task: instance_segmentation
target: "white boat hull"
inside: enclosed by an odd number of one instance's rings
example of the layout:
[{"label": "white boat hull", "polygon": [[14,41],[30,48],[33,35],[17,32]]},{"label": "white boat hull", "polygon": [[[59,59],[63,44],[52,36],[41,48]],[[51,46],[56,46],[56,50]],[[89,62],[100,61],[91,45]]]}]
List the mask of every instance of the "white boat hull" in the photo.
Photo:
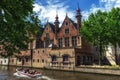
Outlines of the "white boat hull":
[{"label": "white boat hull", "polygon": [[13,74],[15,75],[13,76],[24,77],[31,78],[25,75],[19,74],[17,72]]},{"label": "white boat hull", "polygon": [[42,76],[42,74],[41,73],[29,74],[31,73],[26,73],[23,71],[18,71],[16,68],[16,73],[13,74],[16,76],[23,77],[34,78],[38,78]]}]

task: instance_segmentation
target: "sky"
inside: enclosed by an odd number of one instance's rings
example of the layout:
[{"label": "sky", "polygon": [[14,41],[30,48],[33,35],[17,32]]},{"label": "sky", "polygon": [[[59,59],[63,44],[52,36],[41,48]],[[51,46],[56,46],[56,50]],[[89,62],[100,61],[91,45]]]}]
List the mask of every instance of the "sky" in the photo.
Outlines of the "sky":
[{"label": "sky", "polygon": [[39,18],[41,21],[41,22],[43,25],[48,21],[52,23],[54,23],[56,14],[58,14],[60,24],[62,24],[63,21],[66,15],[67,14],[69,18],[70,18],[74,21],[76,22],[76,17],[75,19],[76,13],[76,11],[78,7],[80,8],[82,16],[82,20],[85,19],[87,19],[90,14],[90,13],[94,13],[98,10],[106,11],[110,11],[113,7],[120,7],[120,0],[35,0],[34,4],[33,7],[34,5],[33,11],[34,11],[38,14]]}]

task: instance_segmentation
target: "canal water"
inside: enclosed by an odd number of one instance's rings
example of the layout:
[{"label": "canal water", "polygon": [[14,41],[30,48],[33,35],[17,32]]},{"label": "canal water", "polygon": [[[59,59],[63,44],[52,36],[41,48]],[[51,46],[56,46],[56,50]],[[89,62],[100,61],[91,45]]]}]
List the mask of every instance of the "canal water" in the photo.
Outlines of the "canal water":
[{"label": "canal water", "polygon": [[[106,75],[92,74],[81,73],[75,72],[70,72],[58,71],[48,70],[44,70],[36,69],[39,70],[41,73],[42,71],[43,76],[39,79],[36,80],[120,80],[120,76],[114,76]],[[0,80],[35,80],[37,79],[33,79],[20,77],[13,75],[15,73],[15,69],[17,68],[13,67],[10,67],[8,71],[7,69],[8,68],[4,66],[0,66]]]}]

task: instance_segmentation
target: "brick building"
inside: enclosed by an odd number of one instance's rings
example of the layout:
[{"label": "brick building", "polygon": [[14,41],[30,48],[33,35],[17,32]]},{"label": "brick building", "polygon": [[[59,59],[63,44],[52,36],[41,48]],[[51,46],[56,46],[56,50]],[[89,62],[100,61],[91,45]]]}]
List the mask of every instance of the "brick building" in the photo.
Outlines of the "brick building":
[{"label": "brick building", "polygon": [[0,45],[0,55],[1,55],[3,56],[0,56],[0,65],[8,65],[8,58],[3,57],[4,54],[5,56],[6,53],[3,47],[3,45]]},{"label": "brick building", "polygon": [[[93,62],[93,53],[92,46],[86,42],[85,41],[81,36],[80,34],[81,24],[81,15],[80,10],[78,7],[76,16],[77,22],[78,23],[76,23],[68,17],[68,15],[67,14],[62,24],[62,26],[59,26],[59,19],[58,15],[56,15],[54,24],[47,22],[44,28],[42,28],[42,35],[38,37],[33,41],[32,46],[33,47],[28,47],[30,48],[26,51],[21,51],[22,53],[21,55],[17,55],[16,58],[16,59],[13,57],[11,57],[10,62],[11,65],[19,65],[19,66],[23,64],[23,66],[31,66],[31,65],[35,67],[48,67],[55,68],[53,67],[60,68],[67,68],[83,65],[91,65]],[[32,52],[32,57],[31,55]]]}]

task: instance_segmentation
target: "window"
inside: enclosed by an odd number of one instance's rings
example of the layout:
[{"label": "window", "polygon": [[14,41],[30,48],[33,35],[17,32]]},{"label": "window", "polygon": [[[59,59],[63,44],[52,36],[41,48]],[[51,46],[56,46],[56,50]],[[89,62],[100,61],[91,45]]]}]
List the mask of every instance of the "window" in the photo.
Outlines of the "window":
[{"label": "window", "polygon": [[2,47],[0,47],[0,50],[2,50]]},{"label": "window", "polygon": [[48,47],[50,43],[50,40],[48,39],[46,39],[46,47]]},{"label": "window", "polygon": [[38,53],[39,55],[39,50]]},{"label": "window", "polygon": [[39,64],[39,59],[37,61]]},{"label": "window", "polygon": [[42,63],[44,63],[44,59],[42,59]]},{"label": "window", "polygon": [[66,22],[65,25],[68,26],[68,22]]},{"label": "window", "polygon": [[83,56],[83,65],[87,64],[86,63],[86,56]]},{"label": "window", "polygon": [[28,58],[26,58],[26,62],[28,62]]},{"label": "window", "polygon": [[19,58],[19,62],[21,62],[21,58]]},{"label": "window", "polygon": [[36,40],[36,48],[40,48],[41,46],[41,42],[38,37]]},{"label": "window", "polygon": [[35,62],[34,58],[33,61],[34,62]]},{"label": "window", "polygon": [[62,47],[62,38],[60,38],[58,39],[59,47]]},{"label": "window", "polygon": [[64,55],[63,58],[63,65],[68,65],[69,61],[69,55]]},{"label": "window", "polygon": [[6,63],[6,59],[4,62]]},{"label": "window", "polygon": [[69,58],[68,55],[64,55],[63,58],[63,62],[66,61],[70,60],[67,58]]},{"label": "window", "polygon": [[46,38],[49,38],[49,33],[46,33]]},{"label": "window", "polygon": [[14,62],[14,59],[12,59],[12,62]]},{"label": "window", "polygon": [[45,47],[49,47],[49,45],[53,43],[53,40],[50,40],[50,38],[49,33],[46,33],[45,43]]},{"label": "window", "polygon": [[50,33],[46,33],[46,35],[45,46],[48,47],[50,43],[49,34]]},{"label": "window", "polygon": [[77,59],[76,64],[77,66],[81,65],[81,58],[79,54],[76,59]]},{"label": "window", "polygon": [[42,41],[40,41],[40,48],[44,48],[44,42]]},{"label": "window", "polygon": [[65,47],[69,47],[69,37],[66,37],[65,40]]},{"label": "window", "polygon": [[53,45],[54,40],[50,40],[50,44],[51,42]]},{"label": "window", "polygon": [[42,52],[44,53],[44,49]]},{"label": "window", "polygon": [[72,45],[73,47],[77,46],[77,38],[78,37],[74,36],[72,38]]},{"label": "window", "polygon": [[92,55],[90,58],[90,59],[92,63],[93,58]]},{"label": "window", "polygon": [[69,28],[68,28],[66,29],[65,30],[65,34],[69,34]]},{"label": "window", "polygon": [[52,57],[52,62],[57,61],[57,58],[54,54]]}]

